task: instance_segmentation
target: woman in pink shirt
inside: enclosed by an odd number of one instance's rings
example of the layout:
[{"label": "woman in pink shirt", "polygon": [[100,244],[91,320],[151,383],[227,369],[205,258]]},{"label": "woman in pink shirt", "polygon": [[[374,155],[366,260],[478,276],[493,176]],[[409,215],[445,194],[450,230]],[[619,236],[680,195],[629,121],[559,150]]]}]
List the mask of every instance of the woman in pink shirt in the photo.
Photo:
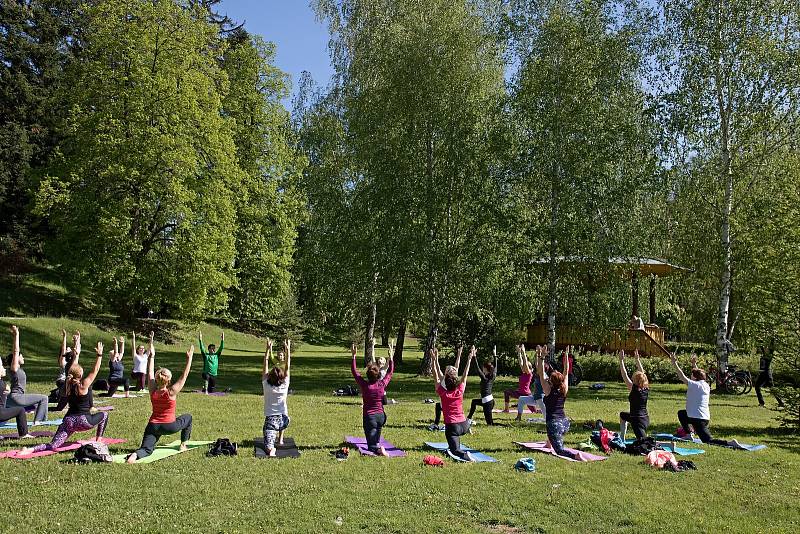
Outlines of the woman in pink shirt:
[{"label": "woman in pink shirt", "polygon": [[468,432],[470,428],[470,421],[465,418],[463,410],[462,402],[471,363],[476,355],[476,349],[472,345],[469,357],[464,369],[463,376],[459,379],[456,368],[452,366],[447,366],[442,374],[438,364],[438,351],[434,348],[432,352],[434,376],[436,384],[436,391],[440,398],[445,426],[445,433],[450,453],[459,458],[466,461],[474,461],[470,454],[461,450],[460,437]]},{"label": "woman in pink shirt", "polygon": [[518,389],[513,389],[505,390],[504,393],[505,406],[503,412],[509,413],[509,404],[511,398],[517,399],[523,396],[531,396],[531,391],[530,387],[533,379],[533,367],[525,352],[524,345],[517,346],[517,354],[521,372],[519,378]]},{"label": "woman in pink shirt", "polygon": [[376,455],[387,456],[386,450],[379,444],[381,431],[387,420],[382,401],[385,395],[385,390],[391,379],[394,367],[392,346],[389,347],[389,364],[385,375],[382,379],[380,365],[372,361],[366,368],[366,379],[358,372],[356,360],[357,352],[356,346],[354,343],[351,348],[352,358],[351,371],[361,391],[363,402],[363,424],[368,450]]}]

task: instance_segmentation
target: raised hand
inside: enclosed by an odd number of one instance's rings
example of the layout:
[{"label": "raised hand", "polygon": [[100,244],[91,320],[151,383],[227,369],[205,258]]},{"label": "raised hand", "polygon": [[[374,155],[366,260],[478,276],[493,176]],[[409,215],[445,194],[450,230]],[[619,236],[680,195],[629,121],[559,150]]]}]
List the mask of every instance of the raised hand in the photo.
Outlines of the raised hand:
[{"label": "raised hand", "polygon": [[193,356],[195,348],[193,344],[192,344],[186,353],[187,360],[191,360]]},{"label": "raised hand", "polygon": [[269,350],[271,352],[273,348],[273,340],[272,342],[271,338],[267,338],[267,350]]},{"label": "raised hand", "polygon": [[96,347],[96,352],[99,358],[100,357],[101,357],[103,353],[104,345],[102,342],[103,341],[98,341]]},{"label": "raised hand", "polygon": [[18,333],[19,331],[17,326],[15,325],[11,325],[10,329],[13,335],[19,334]]},{"label": "raised hand", "polygon": [[152,342],[154,338],[154,333],[155,332],[151,331],[149,333],[149,338],[150,342]]},{"label": "raised hand", "polygon": [[353,359],[355,359],[357,355],[357,348],[355,343],[352,343],[351,346],[351,354]]},{"label": "raised hand", "polygon": [[200,330],[198,330],[198,339],[202,341],[202,331]]},{"label": "raised hand", "polygon": [[696,366],[698,358],[696,354],[694,353],[692,353],[690,359],[692,365],[695,366]]},{"label": "raised hand", "polygon": [[639,353],[638,348],[634,350],[634,357],[637,359],[641,358]]},{"label": "raised hand", "polygon": [[624,350],[620,350],[618,355],[621,362],[624,361],[625,355]]}]

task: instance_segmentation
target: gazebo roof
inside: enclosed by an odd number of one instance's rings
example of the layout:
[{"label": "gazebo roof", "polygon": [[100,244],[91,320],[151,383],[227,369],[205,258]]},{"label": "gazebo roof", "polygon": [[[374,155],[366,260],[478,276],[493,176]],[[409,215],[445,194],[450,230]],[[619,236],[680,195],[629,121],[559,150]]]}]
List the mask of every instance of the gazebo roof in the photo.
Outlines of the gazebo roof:
[{"label": "gazebo roof", "polygon": [[[610,257],[607,263],[629,270],[637,269],[640,275],[646,275],[667,276],[683,272],[693,272],[693,269],[673,264],[661,259],[653,258]],[[582,264],[599,263],[598,259],[576,256],[561,256],[556,258],[557,263],[565,263]],[[548,264],[550,260],[547,258],[539,258],[532,260],[532,263],[541,264]]]}]

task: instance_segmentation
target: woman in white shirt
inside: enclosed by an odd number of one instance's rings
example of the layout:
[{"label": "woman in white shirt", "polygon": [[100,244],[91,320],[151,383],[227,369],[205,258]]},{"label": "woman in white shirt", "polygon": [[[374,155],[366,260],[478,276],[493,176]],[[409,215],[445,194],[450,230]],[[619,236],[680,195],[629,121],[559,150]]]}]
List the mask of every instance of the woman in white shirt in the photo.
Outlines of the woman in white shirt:
[{"label": "woman in white shirt", "polygon": [[673,353],[670,357],[671,361],[677,372],[679,379],[687,385],[687,392],[685,409],[678,412],[678,418],[682,427],[678,433],[679,437],[690,437],[692,428],[702,442],[716,445],[729,446],[736,444],[736,440],[729,441],[716,439],[712,437],[708,429],[710,418],[709,400],[710,396],[710,386],[706,379],[706,373],[697,366],[697,356],[692,354],[691,359],[692,367],[691,378],[687,378],[681,369],[677,361],[677,356]]},{"label": "woman in white shirt", "polygon": [[[283,445],[283,435],[290,422],[287,405],[287,398],[290,379],[289,375],[290,369],[291,349],[290,340],[284,341],[284,349],[283,354],[279,353],[278,364],[270,369],[269,364],[272,354],[272,341],[268,339],[267,347],[265,352],[262,373],[262,382],[264,397],[264,410],[265,420],[263,428],[264,446],[268,455],[272,457],[276,456],[275,442],[277,437],[278,445]],[[279,364],[283,361],[283,367]]]},{"label": "woman in white shirt", "polygon": [[133,361],[132,377],[136,386],[134,391],[140,391],[146,389],[146,385],[148,358],[148,354],[156,355],[153,342],[154,334],[151,330],[149,337],[149,349],[146,353],[144,345],[136,346],[136,337],[134,331],[133,336],[132,344],[135,349]]}]

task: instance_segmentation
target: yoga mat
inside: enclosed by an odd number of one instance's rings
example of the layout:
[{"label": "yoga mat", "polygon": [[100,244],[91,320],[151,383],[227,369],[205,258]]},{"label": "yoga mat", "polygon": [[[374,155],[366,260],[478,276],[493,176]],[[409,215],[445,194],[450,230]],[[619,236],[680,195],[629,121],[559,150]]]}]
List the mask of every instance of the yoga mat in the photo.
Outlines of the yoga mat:
[{"label": "yoga mat", "polygon": [[[57,426],[62,423],[63,419],[57,419],[53,420],[39,422],[28,422],[29,426]],[[16,423],[14,422],[8,421],[0,424],[0,429],[12,429],[16,430]]]},{"label": "yoga mat", "polygon": [[547,421],[543,418],[529,418],[525,421],[527,421],[527,423],[541,424],[545,424],[546,422]]},{"label": "yoga mat", "polygon": [[674,446],[670,443],[658,442],[658,445],[662,447],[665,450],[681,456],[685,456],[701,454],[705,453],[705,450],[701,449],[688,448],[680,447],[676,445]]},{"label": "yoga mat", "polygon": [[[345,436],[345,442],[356,447],[362,455],[369,456],[377,456],[367,449],[366,437]],[[406,453],[389,442],[382,437],[381,438],[378,445],[384,447],[387,453],[388,457],[405,457]]]},{"label": "yoga mat", "polygon": [[752,452],[765,449],[768,447],[765,445],[755,445],[740,443],[738,447],[735,446],[727,447],[736,450],[744,450]]},{"label": "yoga mat", "polygon": [[[37,431],[33,432],[29,432],[29,434],[35,437],[50,437],[54,436],[54,432],[46,431]],[[5,439],[19,439],[19,434],[16,432],[9,434],[0,434],[0,440]]]},{"label": "yoga mat", "polygon": [[[76,450],[85,444],[90,443],[95,440],[82,440],[75,442],[66,442],[63,446],[53,450],[42,451],[26,455],[19,455],[20,450],[11,450],[0,453],[0,458],[13,458],[22,460],[57,454],[62,452],[66,452]],[[126,441],[122,439],[116,439],[103,437],[100,441],[108,445],[123,443]]]},{"label": "yoga mat", "polygon": [[696,438],[692,440],[686,438],[682,438],[672,434],[666,433],[659,433],[652,436],[661,442],[662,440],[669,441],[675,441],[686,442],[703,443],[700,439]]},{"label": "yoga mat", "polygon": [[[179,451],[180,440],[176,440],[168,444],[156,447],[151,455],[136,461],[135,464],[142,464],[151,463],[186,451]],[[187,441],[188,451],[214,443],[211,441]],[[114,463],[126,463],[126,459],[130,453],[115,455],[111,458]]]},{"label": "yoga mat", "polygon": [[205,394],[200,390],[191,390],[190,393],[195,393],[218,397],[226,396],[228,393],[226,392],[218,391],[210,393]]},{"label": "yoga mat", "polygon": [[[514,442],[515,444],[527,449],[539,452],[550,454],[558,458],[570,461],[581,461],[557,455],[553,449],[546,446],[546,442]],[[569,448],[565,448],[568,452],[575,453],[579,453],[583,457],[585,461],[597,461],[606,460],[608,457],[596,455],[590,453]]]},{"label": "yoga mat", "polygon": [[[460,451],[469,452],[475,461],[480,463],[485,462],[499,462],[499,460],[485,454],[477,451],[461,443]],[[426,440],[425,445],[436,450],[447,453],[450,457],[459,461],[465,461],[451,454],[447,442],[427,442]]]},{"label": "yoga mat", "polygon": [[111,396],[112,397],[104,396],[102,397],[98,396],[98,398],[104,399],[112,398],[116,399],[137,398],[144,397],[145,395],[144,394],[140,394],[130,393],[128,397],[126,397],[124,393],[116,393]]},{"label": "yoga mat", "polygon": [[99,412],[105,412],[112,411],[115,409],[113,405],[105,405],[101,406],[96,406],[95,409]]},{"label": "yoga mat", "polygon": [[[273,458],[299,458],[301,454],[297,447],[293,438],[285,436],[283,445],[276,444],[276,456]],[[255,458],[270,458],[268,455],[264,445],[263,437],[256,437],[254,440]]]}]

